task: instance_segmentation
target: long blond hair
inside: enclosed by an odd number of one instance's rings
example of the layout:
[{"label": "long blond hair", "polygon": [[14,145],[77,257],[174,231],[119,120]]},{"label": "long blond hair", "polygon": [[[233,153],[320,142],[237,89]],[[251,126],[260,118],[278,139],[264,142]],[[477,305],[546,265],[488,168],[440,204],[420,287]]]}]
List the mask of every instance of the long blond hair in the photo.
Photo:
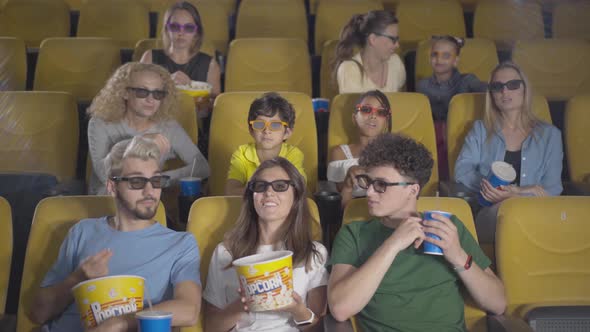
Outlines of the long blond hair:
[{"label": "long blond hair", "polygon": [[[293,252],[293,266],[303,265],[307,271],[311,270],[312,258],[320,259],[321,255],[312,243],[312,221],[306,194],[305,180],[297,168],[286,159],[279,157],[262,162],[251,178],[250,182],[256,181],[264,170],[276,167],[282,168],[288,175],[294,194],[294,200],[281,237],[285,249]],[[239,217],[233,229],[226,234],[224,244],[232,256],[233,260],[250,255],[255,254],[260,243],[259,232],[258,215],[254,206],[254,193],[247,184],[243,197],[243,202]]]},{"label": "long blond hair", "polygon": [[[518,65],[510,61],[506,61],[496,66],[491,74],[488,86],[492,83],[498,71],[505,69],[511,69],[515,71],[523,82],[524,94],[523,104],[518,121],[519,121],[519,127],[528,132],[529,130],[534,132],[534,129],[537,128],[541,121],[533,112],[532,103],[533,94],[529,80]],[[488,89],[486,95],[484,119],[484,125],[487,131],[487,140],[489,140],[495,132],[501,129],[503,114],[494,102],[492,92]]]},{"label": "long blond hair", "polygon": [[197,26],[197,30],[194,36],[191,46],[189,50],[190,54],[194,54],[198,53],[203,41],[204,35],[204,31],[203,26],[200,15],[196,7],[192,4],[186,1],[183,1],[172,4],[166,11],[163,18],[161,35],[162,39],[163,48],[166,54],[171,47],[171,41],[168,35],[168,32],[166,27],[170,20],[170,18],[176,10],[184,10],[188,12],[191,16]]},{"label": "long blond hair", "polygon": [[147,64],[136,62],[129,62],[118,68],[98,94],[93,100],[87,112],[92,117],[96,117],[108,122],[116,122],[121,120],[125,115],[127,108],[125,97],[126,90],[130,85],[132,75],[139,72],[149,71],[158,75],[164,84],[164,89],[167,93],[166,97],[161,101],[158,110],[149,120],[159,122],[173,118],[178,107],[177,95],[175,85],[170,76],[169,72],[161,66],[153,64]]}]

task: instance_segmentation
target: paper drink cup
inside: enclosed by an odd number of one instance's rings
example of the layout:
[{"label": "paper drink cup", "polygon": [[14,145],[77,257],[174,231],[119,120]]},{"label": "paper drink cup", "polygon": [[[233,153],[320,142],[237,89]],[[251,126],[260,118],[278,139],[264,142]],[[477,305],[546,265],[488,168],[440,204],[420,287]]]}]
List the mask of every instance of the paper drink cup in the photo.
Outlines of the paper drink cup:
[{"label": "paper drink cup", "polygon": [[[488,175],[487,179],[494,188],[498,188],[497,187],[511,184],[516,178],[516,172],[512,165],[503,161],[496,161],[492,163],[490,172]],[[479,193],[478,198],[478,202],[483,206],[491,206],[493,203],[489,202]]]},{"label": "paper drink cup", "polygon": [[193,177],[185,177],[181,179],[180,180],[181,192],[182,196],[196,196],[201,194],[201,178]]},{"label": "paper drink cup", "polygon": [[[438,246],[429,242],[425,241],[423,243],[423,253],[431,255],[443,255],[443,250]],[[451,219],[452,214],[448,212],[442,211],[435,210],[431,211],[427,211],[423,212],[423,220],[441,222],[437,219],[433,219],[433,214],[438,214],[446,217]],[[425,233],[428,237],[440,240],[442,239],[438,236],[431,233]]]},{"label": "paper drink cup", "polygon": [[82,282],[76,285],[72,290],[74,298],[81,316],[82,324],[87,328],[95,327],[107,319],[115,316],[119,316],[143,310],[144,289],[145,281],[144,277],[129,275],[119,275],[93,279]]},{"label": "paper drink cup", "polygon": [[312,101],[314,112],[326,113],[329,112],[329,99],[323,98],[313,98]]},{"label": "paper drink cup", "polygon": [[154,311],[147,310],[136,313],[136,318],[138,321],[138,332],[171,332],[172,312]]},{"label": "paper drink cup", "polygon": [[290,251],[273,251],[265,253],[248,256],[236,260],[232,263],[237,272],[241,287],[244,291],[250,311],[264,311],[273,310],[284,307],[292,303],[293,282],[292,273],[292,257],[293,253]]}]

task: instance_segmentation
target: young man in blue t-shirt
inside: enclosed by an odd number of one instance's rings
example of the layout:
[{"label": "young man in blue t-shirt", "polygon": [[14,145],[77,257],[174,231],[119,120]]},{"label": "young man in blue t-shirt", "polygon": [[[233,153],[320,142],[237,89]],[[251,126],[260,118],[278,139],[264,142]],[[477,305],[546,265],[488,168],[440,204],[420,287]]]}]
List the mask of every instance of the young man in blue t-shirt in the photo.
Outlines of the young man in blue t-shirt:
[{"label": "young man in blue t-shirt", "polygon": [[[117,215],[93,219],[82,220],[71,228],[61,247],[57,260],[43,280],[31,307],[31,319],[38,324],[44,324],[48,331],[84,331],[71,291],[75,285],[85,280],[114,275],[137,275],[145,278],[145,295],[150,297],[154,310],[172,312],[172,326],[191,326],[198,321],[201,299],[201,288],[199,271],[200,261],[196,240],[191,234],[169,230],[153,220],[160,200],[161,188],[167,183],[168,177],[162,174],[159,166],[160,154],[158,147],[152,140],[140,137],[116,143],[106,159],[108,179],[107,186],[108,193],[116,199]],[[137,331],[137,324],[133,313],[107,319],[91,331]]]},{"label": "young man in blue t-shirt", "polygon": [[[331,274],[328,285],[328,301],[332,315],[339,321],[343,321],[355,315],[363,331],[466,331],[464,319],[464,305],[460,290],[462,284],[480,308],[495,314],[504,313],[506,302],[503,285],[489,267],[490,262],[463,224],[453,215],[450,219],[434,213],[435,221],[424,221],[417,209],[417,200],[421,187],[429,180],[433,163],[430,153],[422,144],[401,135],[382,134],[366,146],[359,159],[359,165],[366,170],[366,174],[356,176],[359,186],[367,190],[368,210],[373,219],[369,221],[355,222],[342,227],[334,242],[330,260]],[[425,255],[419,247],[425,240],[442,248],[443,256]],[[439,236],[441,241],[428,237],[424,233],[431,233]]]}]

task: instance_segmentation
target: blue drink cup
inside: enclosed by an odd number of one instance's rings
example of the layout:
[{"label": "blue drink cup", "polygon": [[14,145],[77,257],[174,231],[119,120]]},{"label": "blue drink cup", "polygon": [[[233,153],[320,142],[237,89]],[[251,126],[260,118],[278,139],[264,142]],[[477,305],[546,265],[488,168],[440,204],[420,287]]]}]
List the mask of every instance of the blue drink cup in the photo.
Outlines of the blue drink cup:
[{"label": "blue drink cup", "polygon": [[[494,188],[511,184],[516,178],[516,172],[512,165],[503,161],[496,161],[491,164],[491,169],[487,177],[487,179]],[[478,195],[478,201],[480,205],[488,207],[494,204],[489,202],[482,196],[480,191]]]},{"label": "blue drink cup", "polygon": [[[425,240],[423,243],[423,253],[431,255],[443,255],[443,251],[440,247]],[[448,212],[442,211],[432,210],[434,211],[427,211],[423,212],[423,219],[427,221],[432,221],[441,222],[438,220],[433,218],[433,214],[438,214],[451,219],[452,214]],[[441,240],[440,237],[431,233],[426,233],[426,236],[434,239]]]},{"label": "blue drink cup", "polygon": [[201,179],[196,177],[185,177],[180,180],[181,191],[181,195],[184,196],[197,196],[201,194]]},{"label": "blue drink cup", "polygon": [[168,312],[156,311],[151,311],[147,310],[136,313],[136,318],[138,321],[138,332],[170,332],[171,330],[172,313]]},{"label": "blue drink cup", "polygon": [[326,113],[329,112],[329,99],[323,98],[313,98],[312,101],[314,112]]}]

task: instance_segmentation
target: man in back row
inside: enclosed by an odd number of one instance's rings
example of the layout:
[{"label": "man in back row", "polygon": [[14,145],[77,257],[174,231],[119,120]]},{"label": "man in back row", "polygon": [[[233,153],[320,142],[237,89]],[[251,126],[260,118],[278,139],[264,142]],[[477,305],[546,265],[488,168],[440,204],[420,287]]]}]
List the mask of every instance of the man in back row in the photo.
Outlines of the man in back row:
[{"label": "man in back row", "polygon": [[[357,176],[359,186],[367,191],[368,211],[375,218],[366,222],[355,222],[342,227],[334,242],[330,261],[331,273],[328,285],[328,301],[332,315],[340,322],[356,315],[363,331],[466,331],[464,316],[464,305],[459,286],[464,286],[480,308],[494,314],[502,314],[506,306],[503,284],[489,267],[491,263],[461,221],[454,216],[450,218],[434,214],[436,221],[424,221],[417,209],[417,200],[420,191],[430,178],[433,162],[430,152],[421,144],[402,135],[383,134],[367,145],[360,156],[359,165],[365,168],[366,174]],[[425,240],[442,248],[443,256],[425,255],[419,247]],[[425,236],[427,232],[439,236],[441,241]]]},{"label": "man in back row", "polygon": [[[116,199],[117,215],[83,220],[73,226],[62,244],[57,260],[45,277],[31,307],[31,319],[37,324],[45,324],[46,330],[67,332],[84,331],[71,291],[75,285],[85,280],[114,275],[137,275],[145,278],[146,295],[150,295],[154,310],[173,312],[172,326],[188,326],[196,324],[199,314],[201,299],[201,288],[199,271],[200,261],[197,243],[192,234],[169,230],[153,219],[159,204],[162,187],[166,185],[169,177],[162,175],[159,165],[160,157],[159,148],[152,140],[138,136],[115,144],[106,160],[108,177],[107,192]],[[130,314],[111,318],[101,323],[94,331],[137,331],[137,324],[134,316]]]}]

